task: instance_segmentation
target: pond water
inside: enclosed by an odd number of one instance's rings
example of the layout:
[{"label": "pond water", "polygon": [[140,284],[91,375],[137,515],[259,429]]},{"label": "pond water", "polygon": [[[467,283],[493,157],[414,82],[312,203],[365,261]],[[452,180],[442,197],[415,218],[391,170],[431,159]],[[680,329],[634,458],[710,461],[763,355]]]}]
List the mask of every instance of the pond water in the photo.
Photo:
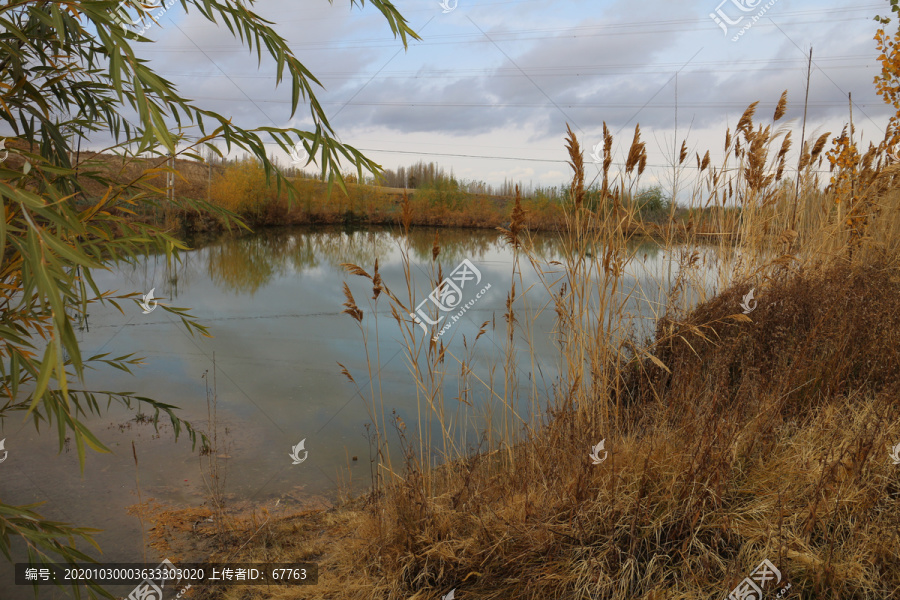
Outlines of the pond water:
[{"label": "pond water", "polygon": [[[214,337],[189,335],[176,317],[157,307],[147,315],[135,304],[123,303],[124,313],[95,304],[79,337],[85,357],[103,352],[116,356],[133,352],[146,358],[130,375],[107,367],[87,374],[86,389],[130,392],[180,407],[179,414],[207,433],[216,422],[219,486],[232,506],[250,503],[276,511],[336,502],[339,485],[359,493],[371,484],[370,442],[366,433],[375,409],[389,421],[394,412],[408,425],[407,435],[414,439],[417,422],[440,439],[441,428],[463,448],[476,441],[497,397],[487,388],[514,385],[526,390],[517,409],[526,412],[530,401],[547,399],[557,376],[556,325],[549,294],[529,262],[523,259],[516,283],[518,320],[529,325],[531,341],[519,332],[513,338],[518,362],[511,377],[503,374],[506,327],[503,316],[513,274],[513,253],[496,231],[416,229],[408,237],[391,228],[356,231],[316,228],[290,228],[216,240],[183,254],[181,264],[168,268],[164,257],[149,256],[138,265],[95,274],[99,288],[146,294],[152,287],[162,303],[189,309]],[[10,505],[47,501],[39,510],[46,518],[99,528],[104,562],[155,561],[158,557],[145,552],[149,525],[128,513],[126,508],[148,498],[175,506],[199,505],[210,496],[198,453],[184,436],[177,443],[163,414],[158,436],[150,424],[134,421],[135,413],[115,404],[101,416],[84,419],[112,454],[88,451],[84,475],[80,474],[74,445],[59,452],[55,430],[11,417],[2,426],[9,458],[0,465],[0,492]],[[340,264],[350,262],[373,274],[376,258],[383,281],[405,303],[409,298],[401,251],[407,244],[416,302],[426,301],[420,317],[452,325],[440,338],[448,350],[440,418],[422,417],[423,401],[409,372],[424,359],[411,359],[385,293],[372,303],[372,282],[349,274]],[[627,311],[648,318],[662,303],[658,282],[672,276],[669,255],[647,240],[632,248],[637,258],[629,264],[619,293],[628,295]],[[437,263],[460,289],[448,287],[436,299],[455,310],[440,314],[429,299]],[[560,245],[550,234],[535,238],[535,253],[545,262],[561,259]],[[459,401],[458,360],[466,360],[480,383],[465,391],[468,404]],[[344,281],[364,314],[361,324],[344,312]],[[0,599],[31,598],[28,588],[4,589]],[[0,560],[0,587],[13,576],[8,563]],[[420,326],[407,324],[421,345],[426,335]],[[289,455],[303,439],[299,465]],[[67,597],[46,587],[40,598]],[[431,260],[436,235],[441,248],[436,263]],[[474,341],[483,322],[490,321],[479,341]],[[440,448],[432,448],[431,459],[440,460]],[[215,419],[207,400],[215,395]],[[356,384],[340,373],[345,365]]]}]

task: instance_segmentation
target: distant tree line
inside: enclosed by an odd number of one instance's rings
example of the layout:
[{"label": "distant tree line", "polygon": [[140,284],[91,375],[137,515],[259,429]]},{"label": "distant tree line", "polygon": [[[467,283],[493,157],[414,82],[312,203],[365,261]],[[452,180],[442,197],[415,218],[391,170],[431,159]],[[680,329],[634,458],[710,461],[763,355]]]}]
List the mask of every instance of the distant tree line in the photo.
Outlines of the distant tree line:
[{"label": "distant tree line", "polygon": [[[473,194],[503,197],[514,197],[517,184],[522,197],[552,201],[561,201],[567,197],[570,187],[566,184],[555,186],[536,186],[531,183],[516,182],[508,178],[498,185],[493,185],[477,180],[461,180],[456,178],[452,170],[448,172],[435,162],[419,161],[407,167],[400,166],[395,169],[384,169],[379,175],[365,177],[361,183],[376,186],[414,190],[430,190],[444,197],[448,194]],[[624,205],[632,205],[646,215],[656,213],[662,215],[668,211],[671,199],[664,194],[661,186],[657,185],[624,195],[619,201]],[[277,158],[273,156],[269,160],[277,165],[285,176],[319,180],[321,176],[314,164],[305,170],[293,165],[282,166]],[[248,155],[238,158],[223,158],[208,150],[205,159],[212,165],[233,166],[253,159]],[[586,203],[592,208],[598,208],[601,192],[597,183],[586,188]],[[358,183],[356,173],[344,173],[345,182]]]},{"label": "distant tree line", "polygon": [[478,180],[462,180],[455,177],[452,170],[448,173],[436,163],[420,161],[408,167],[401,166],[396,169],[385,169],[374,184],[387,187],[413,189],[430,188],[451,188],[458,191],[474,194],[513,197],[517,184],[522,195],[528,197],[543,195],[553,199],[562,197],[563,187],[536,187],[532,184],[517,183],[511,179],[506,179],[498,187]]}]

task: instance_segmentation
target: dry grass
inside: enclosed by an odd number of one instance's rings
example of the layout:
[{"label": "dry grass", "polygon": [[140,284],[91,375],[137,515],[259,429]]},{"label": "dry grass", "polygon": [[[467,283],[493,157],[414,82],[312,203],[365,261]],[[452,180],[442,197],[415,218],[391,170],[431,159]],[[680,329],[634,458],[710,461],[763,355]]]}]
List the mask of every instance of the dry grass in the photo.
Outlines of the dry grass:
[{"label": "dry grass", "polygon": [[[370,402],[377,467],[372,493],[333,512],[274,520],[241,554],[241,560],[319,560],[321,571],[319,586],[275,591],[249,587],[217,588],[209,596],[224,600],[289,599],[437,599],[455,587],[457,598],[610,600],[723,598],[765,558],[775,564],[791,587],[788,598],[900,598],[900,467],[890,464],[888,448],[900,441],[900,269],[900,194],[895,190],[898,167],[884,167],[887,145],[841,168],[827,188],[817,179],[828,133],[805,142],[799,196],[784,178],[789,131],[755,124],[752,104],[723,145],[729,158],[719,166],[696,154],[701,176],[689,192],[692,210],[703,210],[720,229],[730,218],[736,234],[716,237],[690,220],[684,229],[660,226],[664,250],[680,267],[661,284],[664,294],[623,287],[627,269],[636,262],[631,238],[646,229],[625,198],[636,189],[647,158],[637,128],[623,174],[610,173],[610,160],[603,165],[601,202],[587,202],[581,146],[570,130],[567,145],[574,176],[562,234],[565,250],[560,263],[543,263],[529,250],[528,207],[517,198],[503,234],[516,255],[505,310],[460,352],[424,337],[408,315],[416,304],[408,248],[403,248],[407,290],[394,292],[381,279],[377,265],[347,265],[348,272],[372,282],[372,305],[389,301],[397,331],[404,341],[418,400],[418,422],[407,424],[387,414],[377,375],[378,355],[370,356],[371,387],[361,391]],[[536,309],[555,312],[559,375],[548,398],[536,373],[533,342],[528,355],[517,354],[515,339],[534,340],[530,317]],[[488,379],[476,375],[471,362],[488,329],[503,343]],[[651,340],[639,340],[626,304],[636,297],[656,311],[657,327]],[[522,272],[533,267],[553,300],[546,306],[531,306]],[[477,444],[467,445],[450,432],[433,439],[432,431],[460,431],[476,414],[486,424]],[[378,317],[346,291],[346,313],[357,321]],[[748,317],[740,313],[740,297],[753,286],[759,305]],[[587,452],[604,438],[609,459],[592,465]],[[432,284],[443,280],[437,242],[432,253]],[[399,211],[405,228],[413,222],[413,203],[404,198]],[[228,552],[225,539],[212,539],[212,560]],[[392,456],[387,440],[391,434],[402,440],[402,456]],[[459,396],[445,397],[445,381],[459,379]],[[518,378],[517,364],[535,374],[527,383]],[[430,468],[432,451],[445,458],[442,467]],[[717,294],[702,283],[711,271]],[[672,159],[677,167],[688,160],[684,151]],[[317,536],[297,523],[316,523]],[[842,173],[855,183],[841,186]]]},{"label": "dry grass", "polygon": [[[347,195],[335,187],[329,197],[327,183],[310,179],[293,180],[299,191],[299,201],[291,207],[286,194],[276,195],[275,191],[266,187],[263,171],[254,164],[241,164],[227,169],[213,184],[212,193],[213,199],[218,205],[238,213],[253,226],[267,226],[351,223],[373,225],[397,225],[401,220],[404,190],[347,182]],[[514,199],[503,197],[461,192],[444,192],[428,189],[410,190],[408,199],[413,211],[411,225],[477,228],[494,228],[508,222]],[[529,226],[533,229],[555,229],[562,221],[562,207],[559,203],[535,198],[526,200],[530,210]]]},{"label": "dry grass", "polygon": [[[335,187],[329,196],[327,183],[312,179],[298,178],[293,181],[299,192],[299,202],[290,204],[285,190],[278,191],[267,184],[263,170],[254,162],[212,166],[189,159],[176,159],[176,196],[206,200],[235,213],[253,228],[315,224],[398,225],[401,220],[404,189],[358,184],[348,175],[347,195]],[[410,225],[444,227],[493,229],[510,223],[515,198],[457,191],[449,192],[426,188],[409,191],[408,201],[414,211]],[[733,236],[736,230],[736,215],[713,219],[708,208],[695,207],[691,210],[676,208],[667,220],[659,211],[638,216],[632,225],[633,232],[660,238],[666,236],[683,240],[691,233],[696,234]],[[157,200],[155,208],[141,208],[129,218],[155,221],[190,234],[220,232],[224,227],[222,221],[209,215],[166,208],[165,199],[165,173],[145,178],[158,192],[149,199]],[[165,159],[124,158],[115,155],[83,151],[78,156],[83,172],[98,172],[125,180],[137,178],[147,167],[164,166]],[[519,198],[525,210],[524,225],[531,231],[558,231],[566,226],[566,209],[564,203],[542,196]],[[79,178],[88,196],[99,198],[107,191],[86,175]],[[12,165],[19,166],[14,156]]]}]

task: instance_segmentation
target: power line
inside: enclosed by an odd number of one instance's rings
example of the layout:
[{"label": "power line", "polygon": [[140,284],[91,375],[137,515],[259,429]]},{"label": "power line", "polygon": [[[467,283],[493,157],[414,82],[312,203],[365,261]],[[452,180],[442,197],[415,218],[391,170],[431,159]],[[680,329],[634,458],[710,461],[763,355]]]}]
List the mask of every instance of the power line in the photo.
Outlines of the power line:
[{"label": "power line", "polygon": [[[320,105],[417,107],[428,108],[508,108],[547,107],[547,103],[456,103],[423,101],[417,102],[359,102],[321,101]],[[676,106],[674,102],[654,104],[630,103],[593,103],[595,104],[556,102],[559,106],[570,108],[631,108],[642,107],[664,109],[672,109]],[[738,101],[721,101],[717,102],[679,102],[677,106],[681,108],[727,108],[746,109],[750,103]],[[808,105],[820,107],[846,106],[846,101],[810,101]],[[219,96],[193,96],[198,100],[218,100],[228,102],[240,101],[240,98],[223,98]],[[758,107],[774,107],[778,103],[774,101],[758,101]],[[254,102],[283,104],[291,102],[288,100],[258,100]],[[882,104],[853,103],[857,106],[881,106]]]},{"label": "power line", "polygon": [[[376,78],[383,80],[397,79],[401,80],[422,79],[448,79],[453,74],[459,78],[469,77],[513,78],[522,76],[521,72],[493,73],[488,68],[479,72],[435,73],[380,74],[372,75],[363,74],[345,75],[316,75],[316,79],[345,81],[363,79],[370,80]],[[611,72],[605,73],[597,68],[592,72],[537,72],[533,69],[525,69],[524,72],[539,78],[558,77],[570,78],[579,77],[618,77],[627,73]],[[731,61],[732,68],[700,69],[691,69],[685,72],[692,74],[715,73],[748,73],[747,68],[735,67],[735,63]],[[645,66],[642,70],[626,67],[611,67],[609,69],[628,70],[627,75],[650,75],[671,74],[673,70],[647,70],[650,66]],[[880,67],[874,62],[854,64],[828,66],[829,71],[846,70],[857,70]],[[163,73],[159,74],[168,77],[209,78],[224,77],[220,74],[210,73]],[[230,75],[229,78],[240,79],[273,79],[273,76],[246,75]],[[787,68],[774,66],[769,68],[752,69],[752,73],[779,72],[787,70]],[[556,71],[567,71],[570,67],[558,67]]]},{"label": "power line", "polygon": [[576,122],[530,77],[497,43],[494,39],[493,39],[478,25],[468,15],[467,18],[479,31],[484,37],[488,39],[495,48],[511,63],[543,95],[546,97],[549,102],[555,106],[564,117],[566,117],[567,122],[571,121],[576,127],[580,128]]},{"label": "power line", "polygon": [[[525,70],[533,75],[543,71],[573,70],[580,71],[614,69],[623,69],[632,70],[652,67],[661,69],[660,73],[670,73],[672,69],[680,67],[682,62],[657,62],[652,64],[642,63],[616,63],[583,65],[549,66],[545,67],[533,66]],[[507,72],[518,74],[518,69],[507,67],[475,69],[471,68],[383,71],[387,75],[395,76],[428,77],[432,76],[445,78],[454,75],[487,75],[496,76],[500,73]],[[712,67],[761,64],[769,66],[782,65],[786,67],[793,65],[798,66],[806,66],[805,60],[789,58],[768,58],[766,59],[744,59],[737,63],[733,60],[703,61],[694,61],[692,65]],[[370,76],[356,71],[317,71],[316,78],[365,78]],[[871,60],[871,54],[857,54],[855,55],[839,55],[820,57],[816,60],[820,63],[860,59]],[[199,73],[180,73],[168,71],[157,71],[162,76],[208,77],[217,77],[222,75]],[[272,77],[267,75],[237,75],[233,74],[229,75],[234,78],[256,78],[267,79]],[[870,65],[870,63],[848,65],[854,68]]]},{"label": "power line", "polygon": [[[851,97],[848,92],[845,92],[813,59],[810,53],[809,64],[814,64],[819,71],[843,94],[847,94],[849,100]],[[769,21],[799,50],[803,52],[799,45],[770,17],[768,17]],[[868,114],[860,108],[860,110],[873,125],[878,126]],[[852,106],[862,107],[862,105],[855,103],[850,100]],[[805,140],[801,140],[801,144],[805,142]],[[852,127],[852,116],[851,118],[851,125]],[[851,127],[851,136],[853,128]]]},{"label": "power line", "polygon": [[[625,22],[568,28],[518,29],[491,32],[492,37],[497,41],[521,41],[547,39],[558,39],[562,37],[589,37],[682,32],[695,30],[695,27],[680,27],[664,29],[652,29],[653,26],[666,26],[676,24],[702,25],[711,22],[708,18],[693,19]],[[345,41],[297,42],[288,44],[290,48],[317,49],[362,49],[388,47],[395,47],[396,41],[392,38],[363,38]],[[465,43],[490,43],[489,41],[470,34],[437,34],[426,40],[410,44],[418,47]],[[847,12],[870,12],[881,5],[873,5],[867,8],[854,7],[830,9],[819,11],[796,11],[779,13],[780,18],[795,16],[815,15],[819,16]],[[185,52],[198,51],[189,47],[167,46],[163,48],[155,48],[150,51],[163,52]],[[231,44],[207,45],[208,50],[244,50],[243,46]],[[828,19],[790,21],[791,25],[821,23]],[[854,18],[842,18],[842,22],[853,21],[868,21],[871,17],[858,17]],[[551,33],[556,31],[557,35],[524,35],[532,33]],[[772,27],[769,23],[759,22],[755,27]],[[566,36],[558,35],[575,31],[576,35]],[[636,31],[616,31],[630,28]]]},{"label": "power line", "polygon": [[169,20],[178,31],[192,43],[196,50],[202,53],[234,86],[236,88],[241,92],[243,96],[255,106],[273,125],[277,126],[275,121],[251,98],[249,96],[219,65],[216,61],[212,59],[206,51],[202,48],[179,27],[170,16]]},{"label": "power line", "polygon": [[[549,163],[568,164],[569,160],[555,159],[542,159],[522,157],[509,157],[499,156],[446,153],[411,151],[364,148],[356,148],[363,152],[377,152],[393,154],[400,154],[449,157],[462,158],[474,158],[478,159]],[[659,168],[671,168],[672,165],[652,164],[647,164],[646,167]],[[691,169],[697,169],[696,165],[682,164],[678,168]],[[625,162],[611,162],[612,165],[618,167],[625,167]],[[811,172],[818,173],[827,173],[831,171],[827,170],[811,170]],[[740,167],[725,168],[724,171],[738,171]],[[793,172],[797,170],[785,167],[785,172]],[[266,145],[276,145],[267,141]],[[722,170],[717,168],[717,172]]]},{"label": "power line", "polygon": [[[350,102],[360,94],[381,72],[391,62],[399,55],[403,48],[400,48],[380,68],[346,101],[332,118],[335,118],[346,106],[350,105]],[[420,31],[429,25],[434,18],[433,15],[420,29]]]},{"label": "power line", "polygon": [[[540,3],[545,4],[547,0],[505,0],[498,2],[485,2],[479,1],[478,8],[480,8],[510,4],[517,4],[515,5],[534,3]],[[312,21],[337,20],[346,20],[346,16],[330,16],[328,17],[302,18],[300,19],[280,19],[278,24],[285,23],[298,23]],[[417,13],[425,13],[434,14],[436,9],[430,8],[426,8],[412,9],[404,7],[401,12],[405,16]],[[873,9],[877,8],[881,8],[881,5],[873,5]],[[373,19],[378,18],[373,15]]]},{"label": "power line", "polygon": [[[661,29],[657,30],[645,30],[630,32],[602,32],[594,34],[585,34],[566,36],[497,37],[496,42],[514,42],[604,37],[693,32],[697,29]],[[396,46],[386,40],[382,43],[372,44],[355,44],[355,40],[334,42],[324,42],[292,43],[287,45],[295,51],[302,51],[369,50],[383,48],[392,48]],[[417,48],[456,45],[490,44],[490,41],[472,36],[456,40],[444,41],[431,41],[411,42],[409,46]],[[186,47],[175,47],[166,45],[148,49],[149,52],[173,53],[197,52],[197,50]],[[227,45],[211,47],[217,51],[236,51],[242,49],[238,46]],[[811,21],[791,21],[789,25],[816,24],[826,23],[827,19]],[[773,28],[771,24],[760,21],[755,25],[755,29],[762,29]],[[845,23],[851,21],[869,21],[868,17],[852,18],[841,19]]]}]

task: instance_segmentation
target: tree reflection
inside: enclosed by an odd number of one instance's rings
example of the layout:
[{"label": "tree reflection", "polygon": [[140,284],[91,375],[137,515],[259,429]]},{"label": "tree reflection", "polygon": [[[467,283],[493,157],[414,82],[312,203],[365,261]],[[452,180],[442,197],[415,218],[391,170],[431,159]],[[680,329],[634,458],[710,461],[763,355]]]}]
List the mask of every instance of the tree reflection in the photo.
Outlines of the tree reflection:
[{"label": "tree reflection", "polygon": [[[337,227],[303,228],[273,229],[238,237],[226,237],[204,248],[210,278],[216,285],[235,292],[254,294],[277,277],[292,274],[300,275],[324,265],[340,271],[342,263],[353,263],[370,270],[376,259],[383,265],[398,260],[404,234],[397,228],[371,228],[364,230],[348,230]],[[409,246],[413,262],[430,265],[435,240],[440,248],[439,262],[448,272],[466,257],[475,262],[501,260],[508,256],[509,249],[497,231],[451,228],[417,228],[409,231]],[[538,234],[529,243],[531,250],[538,259],[544,261],[559,260],[563,254],[559,238],[552,235]],[[650,240],[631,241],[637,248],[635,255],[638,260],[655,259],[659,251],[659,245]],[[594,255],[602,255],[602,248],[598,248]]]},{"label": "tree reflection", "polygon": [[236,292],[255,294],[262,287],[269,283],[273,277],[284,271],[284,261],[278,257],[279,253],[270,235],[255,235],[229,239],[207,248],[208,256],[208,272],[212,281],[220,287]]}]

